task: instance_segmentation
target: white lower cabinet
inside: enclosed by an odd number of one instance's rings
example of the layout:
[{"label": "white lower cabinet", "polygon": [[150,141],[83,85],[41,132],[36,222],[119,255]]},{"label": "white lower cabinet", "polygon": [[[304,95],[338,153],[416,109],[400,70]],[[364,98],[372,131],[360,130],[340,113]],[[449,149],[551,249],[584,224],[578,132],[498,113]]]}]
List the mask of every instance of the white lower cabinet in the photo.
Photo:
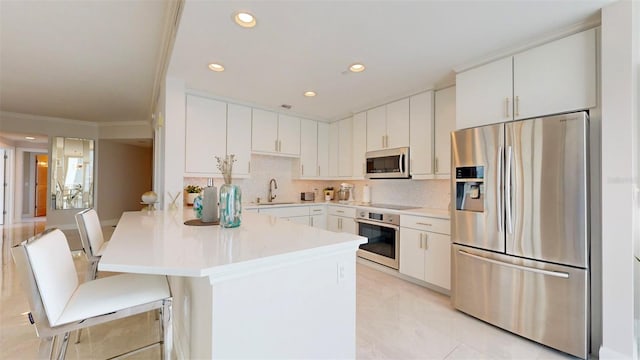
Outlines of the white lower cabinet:
[{"label": "white lower cabinet", "polygon": [[309,206],[309,225],[316,228],[327,229],[327,220],[326,207],[323,205],[319,206]]},{"label": "white lower cabinet", "polygon": [[357,234],[357,228],[355,220],[355,208],[351,208],[338,206],[331,206],[331,205],[327,207],[327,229],[331,231],[338,232],[345,232],[355,234]]},{"label": "white lower cabinet", "polygon": [[[439,219],[409,215],[401,215],[399,267],[399,272],[450,291],[450,254],[451,248],[448,224],[449,220]],[[435,230],[443,233],[433,232]]]}]

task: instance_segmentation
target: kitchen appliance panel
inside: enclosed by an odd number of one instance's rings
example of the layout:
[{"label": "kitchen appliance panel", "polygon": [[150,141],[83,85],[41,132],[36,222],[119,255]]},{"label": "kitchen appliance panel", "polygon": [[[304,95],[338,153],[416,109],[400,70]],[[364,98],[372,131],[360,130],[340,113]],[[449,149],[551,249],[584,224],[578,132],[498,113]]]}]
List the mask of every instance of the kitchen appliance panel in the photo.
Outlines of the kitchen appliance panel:
[{"label": "kitchen appliance panel", "polygon": [[586,358],[589,344],[588,327],[588,270],[528,260],[453,244],[452,250],[452,303],[458,309],[480,319],[525,337],[582,358]]},{"label": "kitchen appliance panel", "polygon": [[371,179],[411,178],[409,167],[410,162],[409,155],[409,147],[400,147],[402,148],[384,149],[385,150],[370,151],[366,153],[366,178]]},{"label": "kitchen appliance panel", "polygon": [[367,211],[364,209],[358,209],[356,219],[358,235],[368,238],[367,243],[361,244],[357,253],[358,256],[381,264],[395,269],[399,269],[399,227],[400,215]]},{"label": "kitchen appliance panel", "polygon": [[457,131],[452,133],[452,190],[452,206],[451,229],[452,242],[499,252],[505,252],[505,246],[503,226],[502,187],[503,179],[502,172],[503,158],[504,124],[494,125]]},{"label": "kitchen appliance panel", "polygon": [[571,114],[506,123],[505,128],[505,169],[512,170],[505,174],[506,228],[506,249],[508,254],[539,260],[585,268],[588,266],[588,235],[586,226],[588,217],[587,198],[587,140],[588,126],[586,113]]}]

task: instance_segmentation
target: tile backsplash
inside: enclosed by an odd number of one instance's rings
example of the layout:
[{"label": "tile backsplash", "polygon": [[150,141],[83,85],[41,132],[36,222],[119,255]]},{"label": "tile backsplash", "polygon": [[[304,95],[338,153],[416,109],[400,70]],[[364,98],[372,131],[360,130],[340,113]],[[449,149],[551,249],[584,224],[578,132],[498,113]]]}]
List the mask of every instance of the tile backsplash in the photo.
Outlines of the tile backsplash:
[{"label": "tile backsplash", "polygon": [[[259,155],[252,155],[251,162],[251,179],[234,179],[233,183],[241,187],[243,194],[243,202],[255,202],[257,197],[260,197],[262,202],[267,201],[267,197],[270,179],[275,178],[279,188],[273,192],[278,197],[273,201],[298,201],[300,197],[300,192],[317,190],[318,196],[322,194],[322,189],[329,186],[333,186],[337,190],[343,181],[355,185],[354,192],[356,202],[362,200],[362,190],[364,185],[368,184],[371,190],[371,202],[378,203],[395,204],[444,209],[448,208],[450,196],[449,180],[359,180],[351,181],[297,180],[293,179],[293,166],[297,161],[293,158]],[[184,177],[184,186],[191,184],[195,185],[206,186],[208,178],[198,178]],[[219,188],[223,183],[222,178],[214,179],[214,185]]]}]

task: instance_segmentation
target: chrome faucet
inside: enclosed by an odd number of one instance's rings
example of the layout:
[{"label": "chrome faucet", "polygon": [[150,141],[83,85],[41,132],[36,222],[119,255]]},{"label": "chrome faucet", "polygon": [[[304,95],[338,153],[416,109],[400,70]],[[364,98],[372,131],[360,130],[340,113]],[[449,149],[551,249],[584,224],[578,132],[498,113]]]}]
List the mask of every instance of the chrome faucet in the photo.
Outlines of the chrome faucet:
[{"label": "chrome faucet", "polygon": [[[271,178],[269,183],[268,202],[273,202],[273,199],[277,198],[275,197],[277,196],[273,194],[273,190],[278,188],[276,180],[273,178]],[[273,184],[273,188],[272,186]]]}]

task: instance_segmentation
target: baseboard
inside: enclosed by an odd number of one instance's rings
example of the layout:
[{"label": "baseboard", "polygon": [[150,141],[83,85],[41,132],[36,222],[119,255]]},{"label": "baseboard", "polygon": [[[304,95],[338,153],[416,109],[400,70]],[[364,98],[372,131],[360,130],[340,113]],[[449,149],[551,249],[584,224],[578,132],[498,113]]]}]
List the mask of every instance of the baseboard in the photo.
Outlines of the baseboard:
[{"label": "baseboard", "polygon": [[613,350],[604,346],[601,346],[599,350],[599,359],[603,360],[607,360],[611,359],[620,360],[632,359],[632,356],[628,356]]},{"label": "baseboard", "polygon": [[399,271],[363,258],[357,257],[357,263],[362,264],[377,270],[390,275],[412,283],[429,289],[437,292],[450,297],[450,291],[444,288],[426,282],[421,280],[410,277],[399,272]]}]

